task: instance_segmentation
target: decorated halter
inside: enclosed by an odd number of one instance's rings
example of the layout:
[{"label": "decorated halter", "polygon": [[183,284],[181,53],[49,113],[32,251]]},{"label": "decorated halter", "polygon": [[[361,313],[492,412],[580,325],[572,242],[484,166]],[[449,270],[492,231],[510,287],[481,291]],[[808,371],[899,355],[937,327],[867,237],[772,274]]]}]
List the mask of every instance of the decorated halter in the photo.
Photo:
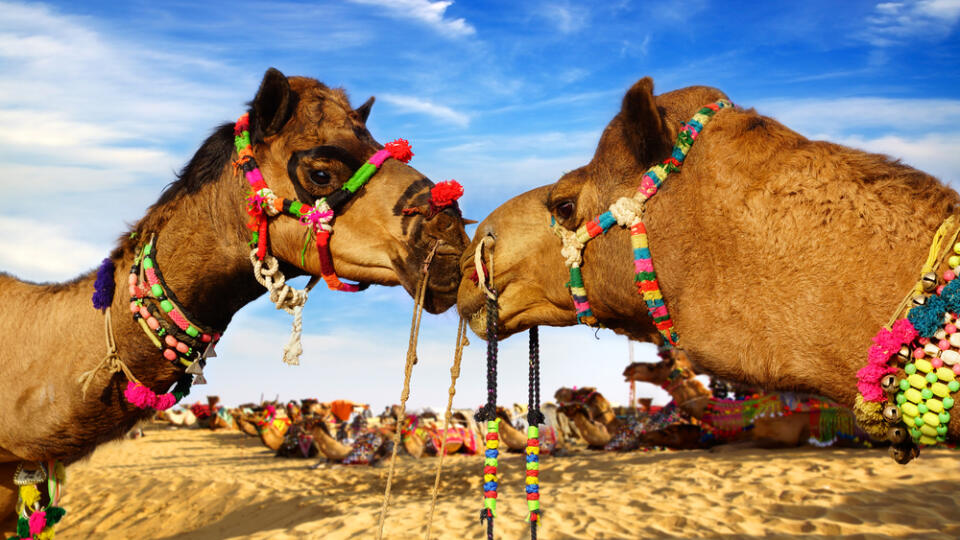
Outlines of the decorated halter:
[{"label": "decorated halter", "polygon": [[615,224],[630,228],[635,272],[635,283],[658,330],[670,345],[676,346],[678,338],[661,292],[653,265],[646,230],[642,220],[646,201],[654,195],[669,175],[679,169],[693,143],[706,125],[719,110],[735,106],[727,100],[721,100],[703,107],[681,129],[670,157],[646,171],[636,194],[632,197],[623,197],[612,204],[608,210],[583,225],[575,231],[567,230],[551,217],[551,228],[561,238],[563,245],[561,252],[570,271],[570,281],[567,285],[571,292],[576,310],[578,322],[597,327],[598,322],[589,305],[581,271],[583,247],[587,242],[606,232]]},{"label": "decorated halter", "polygon": [[[318,199],[312,207],[299,201],[278,197],[267,185],[253,155],[249,131],[249,114],[243,114],[235,125],[235,144],[239,157],[234,166],[242,170],[253,191],[247,199],[247,210],[252,219],[248,226],[253,231],[253,243],[257,245],[257,258],[262,261],[266,255],[268,218],[284,213],[298,219],[314,236],[319,258],[321,276],[330,289],[348,292],[360,291],[364,286],[342,282],[335,272],[329,246],[329,238],[333,231],[332,223],[336,210],[340,208],[356,194],[359,189],[367,183],[387,159],[392,158],[407,164],[414,155],[407,140],[399,139],[386,144],[384,148],[374,153],[339,190],[329,196]],[[463,189],[454,181],[439,184],[433,188],[430,208],[434,215],[445,207],[451,205],[463,193]],[[404,214],[420,213],[420,209],[405,209]],[[456,194],[450,194],[451,188]]]},{"label": "decorated halter", "polygon": [[[878,332],[868,353],[868,364],[858,371],[858,394],[854,408],[859,423],[871,436],[891,441],[891,454],[899,463],[906,463],[918,454],[920,446],[944,443],[960,383],[960,282],[956,275],[960,266],[960,242],[955,242],[960,234],[954,216],[949,216],[935,234],[919,280],[896,310],[890,322]],[[949,267],[940,277],[934,271],[945,259]],[[906,317],[896,319],[908,307]],[[947,241],[946,236],[952,230],[952,240]]]}]

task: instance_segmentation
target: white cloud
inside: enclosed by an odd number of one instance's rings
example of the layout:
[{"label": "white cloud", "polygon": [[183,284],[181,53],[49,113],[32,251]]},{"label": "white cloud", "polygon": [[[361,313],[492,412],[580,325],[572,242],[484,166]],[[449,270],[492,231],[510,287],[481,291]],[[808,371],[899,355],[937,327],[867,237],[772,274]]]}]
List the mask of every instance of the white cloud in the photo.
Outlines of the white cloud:
[{"label": "white cloud", "polygon": [[559,3],[554,1],[540,4],[536,9],[536,14],[554,27],[560,34],[571,34],[583,29],[590,23],[590,12],[585,8],[571,5],[568,3]]},{"label": "white cloud", "polygon": [[410,112],[424,114],[465,128],[470,123],[470,118],[467,114],[456,111],[446,106],[437,104],[417,97],[392,94],[384,94],[379,97],[384,101],[395,106],[403,112]]},{"label": "white cloud", "polygon": [[853,98],[819,99],[788,99],[762,100],[748,105],[754,106],[762,114],[773,116],[789,127],[805,134],[824,133],[834,136],[879,129],[890,131],[921,133],[939,129],[948,129],[960,124],[960,99],[932,99],[857,97]]},{"label": "white cloud", "polygon": [[909,138],[896,135],[888,135],[872,138],[860,136],[850,136],[834,140],[834,142],[893,157],[899,159],[905,163],[930,174],[951,185],[954,190],[960,189],[960,155],[957,151],[960,146],[960,132],[929,134],[915,138]]},{"label": "white cloud", "polygon": [[888,47],[912,39],[935,40],[945,38],[960,19],[960,0],[918,0],[914,1],[886,2],[877,4],[874,14],[866,18],[869,27],[858,37],[877,47]]},{"label": "white cloud", "polygon": [[463,37],[472,35],[476,33],[475,28],[462,18],[451,19],[446,17],[446,10],[455,2],[447,0],[348,0],[354,3],[379,7],[385,9],[395,17],[400,18],[413,19],[428,25],[444,35],[450,37]]},{"label": "white cloud", "polygon": [[109,252],[108,247],[95,245],[74,236],[74,230],[59,224],[23,218],[8,217],[0,215],[0,229],[3,233],[0,237],[0,269],[27,280],[34,281],[60,281],[71,278],[88,269],[95,268]]}]

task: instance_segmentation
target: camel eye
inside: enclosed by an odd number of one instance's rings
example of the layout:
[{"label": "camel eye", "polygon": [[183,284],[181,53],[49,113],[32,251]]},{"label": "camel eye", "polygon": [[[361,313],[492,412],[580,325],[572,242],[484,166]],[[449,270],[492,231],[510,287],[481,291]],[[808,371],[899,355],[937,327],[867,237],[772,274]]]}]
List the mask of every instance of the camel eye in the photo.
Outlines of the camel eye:
[{"label": "camel eye", "polygon": [[315,184],[320,186],[324,186],[328,185],[331,181],[331,175],[327,171],[323,170],[312,170],[309,175],[310,180]]},{"label": "camel eye", "polygon": [[571,201],[564,201],[555,207],[555,212],[561,220],[566,220],[570,218],[573,214],[575,209],[575,204]]}]

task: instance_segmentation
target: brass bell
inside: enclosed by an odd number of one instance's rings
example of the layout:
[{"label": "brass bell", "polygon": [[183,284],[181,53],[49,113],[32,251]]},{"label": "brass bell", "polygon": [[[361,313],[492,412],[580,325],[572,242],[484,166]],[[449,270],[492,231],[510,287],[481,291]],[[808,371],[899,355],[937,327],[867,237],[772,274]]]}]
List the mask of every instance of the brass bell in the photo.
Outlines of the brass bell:
[{"label": "brass bell", "polygon": [[913,296],[912,303],[915,306],[920,306],[925,305],[927,299],[926,296],[922,295]]},{"label": "brass bell", "polygon": [[892,458],[899,464],[906,464],[918,455],[918,450],[916,446],[912,444],[906,445],[901,445],[891,446],[889,450]]},{"label": "brass bell", "polygon": [[887,432],[887,437],[890,442],[895,445],[903,442],[907,440],[908,436],[908,431],[901,425],[896,425],[889,428]]},{"label": "brass bell", "polygon": [[902,363],[908,363],[911,359],[911,352],[908,346],[902,346],[900,350],[898,351],[897,356],[898,361]]},{"label": "brass bell", "polygon": [[898,406],[892,403],[887,403],[884,407],[882,413],[883,417],[888,423],[895,424],[900,422],[901,418],[901,414],[900,410]]},{"label": "brass bell", "polygon": [[924,292],[931,292],[937,287],[938,281],[936,273],[932,272],[928,272],[922,276],[921,281]]},{"label": "brass bell", "polygon": [[880,381],[880,385],[884,392],[888,394],[892,394],[896,393],[899,389],[898,381],[895,375],[890,373],[883,376]]}]

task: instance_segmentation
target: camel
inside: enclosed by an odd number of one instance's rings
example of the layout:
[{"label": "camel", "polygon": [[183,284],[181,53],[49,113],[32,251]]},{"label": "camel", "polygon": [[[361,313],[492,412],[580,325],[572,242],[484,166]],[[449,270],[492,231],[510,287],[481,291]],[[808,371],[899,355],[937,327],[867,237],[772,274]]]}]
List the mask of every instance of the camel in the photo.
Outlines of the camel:
[{"label": "camel", "polygon": [[[0,323],[4,346],[0,356],[0,376],[6,381],[1,396],[7,405],[0,413],[0,514],[13,516],[12,475],[18,464],[57,461],[69,464],[87,455],[101,443],[120,437],[140,419],[154,412],[132,406],[122,397],[129,377],[117,372],[121,364],[143,384],[134,390],[147,402],[184,378],[184,367],[177,360],[183,352],[168,342],[169,362],[152,342],[159,328],[144,329],[130,314],[129,268],[150,245],[150,264],[144,259],[140,271],[149,276],[148,265],[161,268],[165,286],[153,311],[142,319],[170,326],[176,321],[160,313],[174,304],[184,319],[222,333],[236,312],[266,291],[255,279],[251,256],[266,262],[261,274],[277,278],[266,252],[279,261],[278,268],[288,279],[303,274],[323,277],[330,287],[353,290],[336,276],[359,282],[358,290],[370,284],[401,285],[412,295],[420,282],[426,262],[431,261],[423,308],[434,314],[453,305],[459,273],[457,261],[467,240],[459,210],[448,189],[439,200],[429,179],[397,158],[364,167],[377,171],[365,184],[345,184],[355,171],[382,148],[365,127],[374,99],[354,109],[343,91],[327,87],[315,79],[286,76],[272,67],[266,73],[243,121],[218,126],[176,178],[131,229],[125,233],[100,269],[63,284],[34,284],[0,274],[0,301],[5,307]],[[305,211],[303,219],[320,231],[327,210],[314,205],[323,197],[337,212],[332,236],[316,235],[317,249],[300,256],[311,231],[288,213]],[[250,145],[243,150],[257,159],[258,170],[247,159],[237,175],[235,130],[250,132]],[[256,169],[277,199],[250,194]],[[381,156],[409,159],[410,154],[401,142]],[[291,209],[269,219],[258,218],[268,214],[284,199]],[[249,223],[258,229],[257,253],[251,254]],[[200,335],[188,327],[176,347]],[[112,313],[112,319],[90,305],[93,293],[98,306]],[[430,204],[431,212],[403,212]],[[151,282],[136,294],[150,295]],[[283,297],[276,300],[296,312]],[[295,357],[296,342],[286,353]],[[84,389],[78,380],[86,373]]]},{"label": "camel", "polygon": [[[806,392],[828,397],[853,409],[858,393],[857,371],[866,365],[871,339],[888,321],[917,282],[936,230],[959,208],[960,196],[938,180],[890,158],[804,137],[757,111],[728,108],[718,112],[703,130],[679,171],[672,174],[645,206],[643,218],[656,275],[682,348],[699,370],[729,380],[773,390]],[[458,307],[478,335],[485,336],[485,296],[477,287],[473,256],[482,241],[498,294],[500,339],[537,325],[569,326],[577,323],[577,311],[566,285],[571,279],[551,219],[568,232],[603,212],[622,197],[632,197],[649,167],[668,158],[680,127],[703,106],[726,97],[720,90],[698,85],[654,96],[652,79],[644,77],[625,94],[620,111],[604,130],[591,163],[567,173],[553,185],[540,187],[505,202],[480,224],[462,259]],[[599,324],[637,340],[664,343],[637,289],[629,231],[615,227],[587,244],[582,254],[582,277],[592,312]],[[892,454],[900,463],[908,462],[917,447],[894,446]],[[960,437],[960,414],[949,420],[948,438]],[[873,433],[887,430],[873,413],[868,422]]]},{"label": "camel", "polygon": [[558,408],[559,412],[571,419],[576,426],[580,436],[587,444],[589,448],[596,449],[601,449],[610,442],[614,435],[602,422],[591,419],[589,409],[584,403],[574,401],[561,404]]},{"label": "camel", "polygon": [[[700,447],[711,447],[715,445],[736,442],[738,447],[784,448],[800,446],[814,440],[819,442],[821,437],[821,425],[833,434],[831,444],[847,445],[850,438],[866,439],[866,434],[847,428],[854,425],[851,411],[830,403],[819,403],[816,410],[806,410],[801,404],[796,407],[800,410],[792,411],[782,405],[780,396],[774,395],[772,414],[746,419],[733,433],[725,434],[721,426],[711,426],[712,421],[724,421],[724,416],[717,416],[717,411],[736,406],[744,401],[717,399],[696,377],[691,364],[682,351],[674,350],[662,355],[663,359],[656,363],[633,362],[624,371],[624,377],[629,380],[659,385],[670,394],[675,404],[690,417],[701,423],[709,436],[700,438]],[[684,448],[695,447],[692,440],[693,429],[672,429],[666,434],[657,434],[653,431],[647,431],[641,439],[646,442],[663,436],[667,442],[676,442]],[[737,412],[738,419],[742,413]]]}]

